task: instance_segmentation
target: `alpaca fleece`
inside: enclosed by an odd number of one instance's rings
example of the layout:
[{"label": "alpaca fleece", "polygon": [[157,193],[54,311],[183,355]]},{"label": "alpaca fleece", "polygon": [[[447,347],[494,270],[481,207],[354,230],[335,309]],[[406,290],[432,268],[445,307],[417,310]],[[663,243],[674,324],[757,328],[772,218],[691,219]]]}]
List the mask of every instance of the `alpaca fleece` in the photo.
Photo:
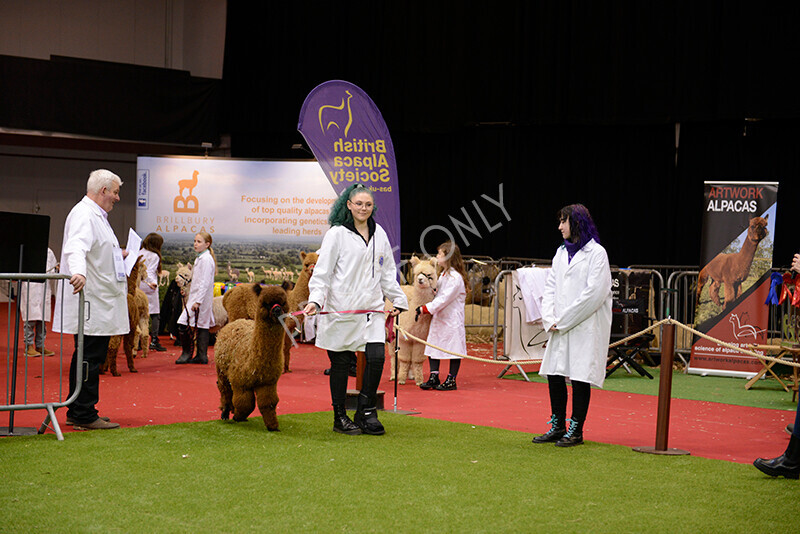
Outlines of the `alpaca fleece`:
[{"label": "alpaca fleece", "polygon": [[279,430],[276,409],[278,403],[277,384],[284,368],[283,349],[285,333],[281,318],[287,307],[287,297],[284,289],[276,286],[263,287],[254,284],[252,291],[258,297],[255,319],[238,319],[224,326],[218,334],[215,349],[215,362],[217,374],[217,385],[220,392],[221,419],[227,420],[232,412],[234,421],[245,421],[257,404],[266,428],[271,431]]}]

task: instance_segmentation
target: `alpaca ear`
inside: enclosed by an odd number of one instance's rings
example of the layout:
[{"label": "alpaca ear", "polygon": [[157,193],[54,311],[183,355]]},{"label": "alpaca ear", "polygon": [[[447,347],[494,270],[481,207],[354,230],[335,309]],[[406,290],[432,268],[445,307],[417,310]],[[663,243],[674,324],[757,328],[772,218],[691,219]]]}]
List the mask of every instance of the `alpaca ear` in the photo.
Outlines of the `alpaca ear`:
[{"label": "alpaca ear", "polygon": [[302,251],[300,251],[299,256],[301,260],[304,260],[306,256],[306,252]]},{"label": "alpaca ear", "polygon": [[409,261],[412,266],[412,267],[416,267],[420,262],[420,260],[416,255],[412,255],[412,256]]},{"label": "alpaca ear", "polygon": [[261,285],[256,283],[256,284],[253,285],[253,291],[257,296],[260,295],[261,291],[262,291],[262,287]]},{"label": "alpaca ear", "polygon": [[437,258],[435,257],[433,257],[429,260],[432,266],[435,267],[437,266]]}]

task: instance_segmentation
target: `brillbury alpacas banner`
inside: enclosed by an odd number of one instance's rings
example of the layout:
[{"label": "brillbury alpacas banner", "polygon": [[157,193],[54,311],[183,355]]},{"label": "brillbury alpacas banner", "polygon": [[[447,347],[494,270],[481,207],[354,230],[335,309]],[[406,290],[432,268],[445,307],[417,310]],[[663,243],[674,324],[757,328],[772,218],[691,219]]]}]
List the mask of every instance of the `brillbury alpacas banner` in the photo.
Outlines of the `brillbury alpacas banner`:
[{"label": "brillbury alpacas banner", "polygon": [[[706,182],[700,271],[697,283],[695,321],[697,330],[733,345],[748,349],[751,344],[766,344],[769,308],[765,303],[770,287],[778,184],[774,182]],[[727,376],[751,377],[762,368],[761,363],[753,357],[696,336],[689,364],[689,372]]]},{"label": "brillbury alpacas banner", "polygon": [[337,194],[355,183],[360,183],[372,191],[377,209],[374,218],[384,229],[393,248],[395,264],[400,266],[400,216],[399,193],[396,163],[392,141],[387,127],[376,105],[364,91],[349,82],[334,80],[321,84],[312,90],[306,98],[300,112],[298,129],[305,139]]},{"label": "brillbury alpacas banner", "polygon": [[[195,234],[204,230],[210,234],[219,260],[235,262],[248,256],[249,267],[277,268],[279,263],[300,264],[296,250],[317,251],[328,226],[327,218],[336,194],[318,164],[312,161],[254,161],[213,158],[139,157],[137,164],[137,204],[136,231],[142,237],[151,232],[162,234],[167,246],[182,247],[188,258],[195,258],[191,246]],[[253,244],[271,246],[275,252],[272,256],[262,253],[252,256]]]}]

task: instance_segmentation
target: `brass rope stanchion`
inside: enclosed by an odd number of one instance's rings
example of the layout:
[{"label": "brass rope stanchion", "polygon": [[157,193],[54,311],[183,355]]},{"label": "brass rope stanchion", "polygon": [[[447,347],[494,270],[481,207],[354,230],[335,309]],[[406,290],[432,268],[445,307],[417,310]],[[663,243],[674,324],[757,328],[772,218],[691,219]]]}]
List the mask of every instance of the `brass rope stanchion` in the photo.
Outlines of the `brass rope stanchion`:
[{"label": "brass rope stanchion", "polygon": [[670,321],[664,325],[662,332],[662,340],[658,402],[656,434],[655,447],[634,447],[633,450],[637,452],[666,455],[688,455],[690,452],[680,449],[668,448],[669,421],[671,402],[672,370],[674,359],[675,325]]}]

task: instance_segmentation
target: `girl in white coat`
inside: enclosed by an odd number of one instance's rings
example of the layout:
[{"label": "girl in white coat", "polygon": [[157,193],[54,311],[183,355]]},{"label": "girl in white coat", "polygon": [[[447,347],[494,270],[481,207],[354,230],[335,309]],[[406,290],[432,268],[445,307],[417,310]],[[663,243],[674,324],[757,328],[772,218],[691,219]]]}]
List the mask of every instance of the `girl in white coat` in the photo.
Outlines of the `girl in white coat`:
[{"label": "girl in white coat", "polygon": [[161,345],[158,338],[158,334],[160,323],[160,310],[158,284],[158,274],[161,270],[161,250],[163,243],[163,237],[156,233],[150,233],[143,240],[140,255],[143,259],[146,270],[146,278],[140,283],[140,287],[147,297],[148,301],[148,311],[150,318],[150,338],[151,340],[149,348],[152,351],[164,352],[167,349]]},{"label": "girl in white coat", "polygon": [[[365,434],[380,435],[386,432],[377,417],[376,408],[377,390],[383,370],[384,361],[385,323],[382,311],[363,313],[336,313],[354,310],[384,310],[384,299],[391,301],[394,307],[390,315],[395,316],[408,308],[408,300],[399,285],[391,246],[384,230],[373,220],[374,200],[372,192],[361,184],[356,184],[344,190],[333,206],[328,219],[331,227],[324,236],[318,259],[309,283],[309,301],[303,310],[306,315],[314,315],[320,309],[327,313],[321,315],[317,327],[316,346],[327,350],[331,365],[329,377],[334,418],[334,431],[350,435]],[[364,351],[366,363],[354,421],[349,419],[345,409],[348,375],[354,351]]]},{"label": "girl in white coat", "polygon": [[[51,286],[52,279],[41,283],[33,283],[25,282],[21,284],[20,293],[20,307],[21,317],[24,322],[24,340],[26,347],[26,356],[30,357],[47,356],[53,356],[55,353],[44,346],[46,335],[46,328],[45,323],[51,320],[52,291]],[[48,246],[46,264],[46,274],[52,274],[58,272],[58,263],[53,251]]]},{"label": "girl in white coat", "polygon": [[[559,213],[559,229],[565,241],[556,252],[546,283],[542,303],[542,324],[549,337],[539,374],[547,377],[552,414],[549,422],[552,426],[548,432],[533,439],[534,443],[555,442],[556,446],[569,447],[583,443],[583,430],[590,400],[591,386],[602,387],[604,381],[612,316],[611,272],[606,251],[600,244],[598,233],[588,210],[581,203],[563,207]],[[567,395],[566,378],[570,379],[573,393],[572,412],[569,428],[566,427],[566,415]]]},{"label": "girl in white coat", "polygon": [[[182,353],[175,363],[180,364],[192,363],[197,364],[208,364],[207,351],[210,337],[209,328],[215,324],[212,307],[213,301],[214,280],[216,273],[216,259],[211,247],[212,237],[206,232],[199,232],[194,239],[194,249],[198,255],[194,263],[192,271],[192,283],[184,309],[177,322],[182,346]],[[197,354],[193,358],[194,342],[191,328],[196,328],[197,342]]]},{"label": "girl in white coat", "polygon": [[[465,325],[465,304],[468,279],[462,256],[457,245],[450,241],[439,245],[436,263],[441,272],[437,284],[436,296],[432,302],[418,308],[416,318],[423,313],[428,313],[433,315],[427,340],[429,344],[425,349],[424,354],[429,357],[430,373],[429,380],[419,386],[424,390],[434,389],[444,391],[457,390],[456,378],[460,367],[461,357],[448,353],[466,354]],[[449,374],[444,382],[439,381],[439,368],[441,359],[449,359]],[[445,352],[430,345],[435,345],[450,352]]]}]

